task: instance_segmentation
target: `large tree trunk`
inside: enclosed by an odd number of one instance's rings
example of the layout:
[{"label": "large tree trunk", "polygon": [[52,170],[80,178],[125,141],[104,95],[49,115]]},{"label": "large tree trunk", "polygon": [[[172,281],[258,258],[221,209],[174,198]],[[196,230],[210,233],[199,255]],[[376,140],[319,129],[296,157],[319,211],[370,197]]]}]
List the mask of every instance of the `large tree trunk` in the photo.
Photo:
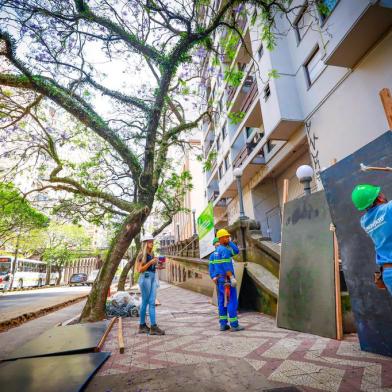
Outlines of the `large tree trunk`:
[{"label": "large tree trunk", "polygon": [[148,211],[140,211],[139,213],[126,218],[112,242],[99,274],[94,282],[85,306],[82,312],[80,322],[94,322],[104,319],[105,315],[105,307],[107,295],[112,281],[119,264],[124,255],[135,236],[140,232],[143,223],[148,215]]},{"label": "large tree trunk", "polygon": [[[120,276],[120,278],[118,284],[118,291],[124,291],[125,289],[126,278],[127,278],[129,272],[134,265],[136,261],[136,258],[139,252],[141,247],[140,238],[140,233],[139,235],[135,237],[136,248],[135,253],[130,259],[126,265],[125,266]],[[132,287],[132,282],[131,285]]]},{"label": "large tree trunk", "polygon": [[125,289],[126,277],[127,279],[128,274],[132,267],[135,263],[137,255],[137,254],[130,259],[124,267],[121,273],[118,283],[118,291],[124,291]]}]

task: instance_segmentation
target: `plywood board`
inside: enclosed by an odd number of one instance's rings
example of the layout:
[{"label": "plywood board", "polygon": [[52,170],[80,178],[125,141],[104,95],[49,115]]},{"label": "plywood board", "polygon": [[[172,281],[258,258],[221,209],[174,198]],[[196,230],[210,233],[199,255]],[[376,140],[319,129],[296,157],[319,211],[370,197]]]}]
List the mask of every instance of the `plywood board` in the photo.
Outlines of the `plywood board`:
[{"label": "plywood board", "polygon": [[9,360],[13,359],[39,357],[51,355],[56,355],[94,351],[98,345],[108,326],[108,321],[103,321],[99,322],[55,327],[45,332],[41,335],[27,343],[8,355],[4,360]]},{"label": "plywood board", "polygon": [[331,219],[323,191],[298,199],[293,200],[285,204],[282,229],[282,252],[280,269],[277,323],[279,327],[290,329],[332,338],[336,338],[335,290],[334,279],[334,259],[333,236],[330,230]]},{"label": "plywood board", "polygon": [[56,356],[21,359],[5,363],[0,368],[0,383],[7,392],[60,392],[81,391],[84,386],[111,354],[103,351],[99,353],[92,353]]},{"label": "plywood board", "polygon": [[378,269],[375,263],[375,255],[373,243],[360,226],[360,218],[362,214],[356,210],[351,200],[351,193],[356,184],[367,183],[381,186],[384,193],[388,199],[392,200],[392,173],[384,172],[360,172],[360,163],[370,166],[377,166],[381,167],[392,166],[392,133],[389,131],[356,152],[321,173],[321,177],[330,209],[333,222],[336,227],[336,233],[342,261],[342,268],[350,295],[352,308],[356,322],[360,345],[362,350],[385,355],[392,356],[392,298],[387,291],[377,289],[373,282],[373,273]]}]

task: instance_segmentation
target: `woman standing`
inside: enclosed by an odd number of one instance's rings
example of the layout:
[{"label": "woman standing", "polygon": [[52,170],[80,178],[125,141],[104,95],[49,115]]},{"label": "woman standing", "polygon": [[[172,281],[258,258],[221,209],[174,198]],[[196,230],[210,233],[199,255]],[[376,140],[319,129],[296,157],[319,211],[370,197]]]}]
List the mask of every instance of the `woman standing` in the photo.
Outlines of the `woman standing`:
[{"label": "woman standing", "polygon": [[[140,275],[138,282],[141,290],[142,300],[140,315],[139,333],[148,333],[151,335],[163,335],[166,333],[158,327],[156,323],[156,318],[155,305],[157,284],[155,275],[156,273],[156,267],[158,260],[153,254],[153,250],[154,238],[150,235],[145,235],[142,239],[142,248],[137,258],[137,263],[136,268]],[[146,317],[147,305],[149,306],[149,313],[151,326],[149,328],[145,321]]]}]

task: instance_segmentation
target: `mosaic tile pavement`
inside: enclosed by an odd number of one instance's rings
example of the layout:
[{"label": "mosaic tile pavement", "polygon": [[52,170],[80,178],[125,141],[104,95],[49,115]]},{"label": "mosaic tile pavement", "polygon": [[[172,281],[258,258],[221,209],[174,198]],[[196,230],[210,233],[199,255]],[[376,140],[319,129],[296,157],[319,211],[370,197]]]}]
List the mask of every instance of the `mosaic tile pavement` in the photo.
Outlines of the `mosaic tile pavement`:
[{"label": "mosaic tile pavement", "polygon": [[157,307],[158,326],[166,330],[166,335],[162,337],[137,334],[138,319],[127,319],[123,321],[124,330],[125,354],[118,353],[117,326],[114,327],[104,345],[103,351],[111,351],[112,355],[99,371],[96,377],[106,375],[135,372],[145,369],[154,369],[179,365],[218,361],[230,358],[243,358],[259,372],[272,381],[295,385],[304,391],[336,391],[343,392],[364,391],[369,392],[388,391],[392,392],[392,358],[385,357],[360,351],[356,335],[349,335],[341,342],[313,335],[276,328],[274,318],[255,312],[240,312],[240,323],[246,327],[245,331],[235,333],[219,331],[216,308],[210,304],[210,299],[203,295],[163,283],[158,292],[158,297],[162,305]]}]

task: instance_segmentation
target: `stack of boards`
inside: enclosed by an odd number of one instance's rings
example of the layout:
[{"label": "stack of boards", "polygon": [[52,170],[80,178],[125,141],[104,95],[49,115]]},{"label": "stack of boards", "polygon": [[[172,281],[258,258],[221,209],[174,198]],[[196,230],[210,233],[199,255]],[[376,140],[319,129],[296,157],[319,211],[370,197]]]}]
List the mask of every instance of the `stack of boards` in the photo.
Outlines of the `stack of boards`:
[{"label": "stack of boards", "polygon": [[101,366],[110,356],[110,352],[98,352],[100,343],[109,327],[109,321],[54,327],[36,338],[28,342],[4,358],[0,364],[0,385],[6,385],[7,391],[41,392],[50,391],[62,392],[79,391],[83,388]]}]

